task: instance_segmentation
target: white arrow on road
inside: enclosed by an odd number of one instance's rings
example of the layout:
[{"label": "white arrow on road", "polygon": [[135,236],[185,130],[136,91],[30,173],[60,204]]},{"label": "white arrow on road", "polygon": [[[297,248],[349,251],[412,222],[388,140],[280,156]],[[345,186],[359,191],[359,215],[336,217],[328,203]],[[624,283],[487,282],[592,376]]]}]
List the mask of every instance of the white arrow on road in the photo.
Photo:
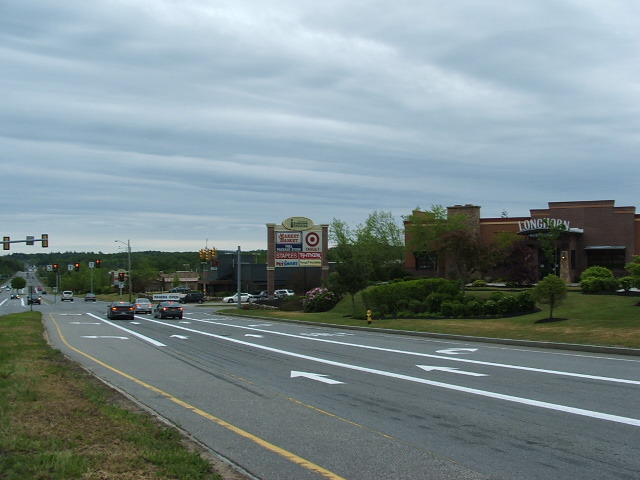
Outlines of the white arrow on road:
[{"label": "white arrow on road", "polygon": [[463,371],[457,368],[453,367],[442,367],[422,365],[418,365],[416,366],[426,371],[433,371],[433,370],[459,374],[464,375],[480,377],[481,376],[487,376],[489,375],[479,373]]},{"label": "white arrow on road", "polygon": [[82,338],[96,339],[101,338],[105,338],[122,339],[128,339],[128,337],[116,336],[82,336]]},{"label": "white arrow on road", "polygon": [[265,338],[264,337],[263,335],[253,334],[245,334],[246,337]]},{"label": "white arrow on road", "polygon": [[343,384],[344,382],[339,381],[331,379],[326,375],[313,373],[295,371],[291,371],[291,378],[299,377],[303,377],[318,381],[329,384]]},{"label": "white arrow on road", "polygon": [[186,339],[190,338],[188,336],[178,335],[171,335],[171,338],[177,338],[182,339]]},{"label": "white arrow on road", "polygon": [[450,348],[448,349],[438,350],[436,353],[450,354],[455,355],[465,353],[469,353],[476,352],[478,348]]}]

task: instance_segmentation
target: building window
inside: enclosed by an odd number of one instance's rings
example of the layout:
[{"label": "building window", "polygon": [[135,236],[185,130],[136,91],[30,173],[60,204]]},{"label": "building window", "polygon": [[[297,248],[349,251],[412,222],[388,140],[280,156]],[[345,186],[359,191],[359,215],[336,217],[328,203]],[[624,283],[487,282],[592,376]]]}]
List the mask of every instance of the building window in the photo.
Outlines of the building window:
[{"label": "building window", "polygon": [[416,263],[416,270],[436,270],[437,262],[437,254],[434,252],[430,253],[424,252],[414,252]]},{"label": "building window", "polygon": [[622,269],[626,266],[625,257],[625,248],[623,247],[616,248],[608,247],[587,247],[586,251],[587,253],[588,266],[600,266],[612,269]]}]

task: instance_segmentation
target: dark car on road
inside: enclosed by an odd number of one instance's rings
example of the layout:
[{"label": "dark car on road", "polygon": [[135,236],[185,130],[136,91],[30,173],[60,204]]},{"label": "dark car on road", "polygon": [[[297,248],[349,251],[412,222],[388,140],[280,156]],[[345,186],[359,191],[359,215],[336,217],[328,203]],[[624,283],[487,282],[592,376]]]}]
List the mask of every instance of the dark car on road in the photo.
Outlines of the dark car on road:
[{"label": "dark car on road", "polygon": [[162,319],[165,318],[174,318],[183,319],[183,307],[176,302],[168,301],[166,302],[162,302],[156,305],[153,312],[154,317]]},{"label": "dark car on road", "polygon": [[97,298],[95,294],[93,293],[87,293],[85,296],[85,302],[87,301],[91,301],[96,302],[97,300]]},{"label": "dark car on road", "polygon": [[205,299],[203,293],[199,292],[189,292],[191,293],[187,293],[182,297],[180,298],[179,302],[184,304],[185,303],[199,303],[199,304],[203,303]]},{"label": "dark car on road", "polygon": [[29,294],[27,298],[27,304],[41,304],[41,296],[38,294],[32,293],[34,294]]},{"label": "dark car on road", "polygon": [[128,302],[121,301],[117,301],[111,303],[108,308],[107,313],[107,317],[110,319],[127,319],[131,320],[134,319],[134,309],[133,305]]}]

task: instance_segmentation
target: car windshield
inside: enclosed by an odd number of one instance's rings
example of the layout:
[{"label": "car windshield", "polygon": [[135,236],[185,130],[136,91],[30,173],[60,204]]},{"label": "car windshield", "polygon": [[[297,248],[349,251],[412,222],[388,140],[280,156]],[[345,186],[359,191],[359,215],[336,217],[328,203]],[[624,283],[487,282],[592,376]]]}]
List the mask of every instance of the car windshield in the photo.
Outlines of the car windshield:
[{"label": "car windshield", "polygon": [[151,303],[149,299],[141,298],[135,300],[135,303]]}]

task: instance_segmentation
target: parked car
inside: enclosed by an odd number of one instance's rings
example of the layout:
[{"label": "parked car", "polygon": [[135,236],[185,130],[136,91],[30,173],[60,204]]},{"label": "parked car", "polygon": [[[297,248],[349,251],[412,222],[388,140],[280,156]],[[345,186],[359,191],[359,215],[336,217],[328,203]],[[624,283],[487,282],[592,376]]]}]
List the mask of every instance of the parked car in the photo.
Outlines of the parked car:
[{"label": "parked car", "polygon": [[287,296],[294,296],[295,294],[296,293],[292,290],[286,289],[279,289],[274,292],[274,296],[279,299],[283,298]]},{"label": "parked car", "polygon": [[61,295],[61,301],[69,301],[74,302],[73,291],[63,291]]},{"label": "parked car", "polygon": [[161,302],[156,305],[153,311],[154,317],[162,319],[165,318],[175,318],[182,319],[184,309],[176,302],[170,301],[165,302]]},{"label": "parked car", "polygon": [[135,313],[146,313],[151,314],[153,310],[153,305],[149,299],[145,298],[136,298],[133,304]]},{"label": "parked car", "polygon": [[85,302],[90,301],[96,302],[97,301],[97,297],[96,296],[94,293],[87,293],[85,296]]},{"label": "parked car", "polygon": [[115,301],[110,304],[107,311],[107,317],[110,319],[119,319],[117,318],[127,319],[131,320],[134,319],[134,308],[132,304],[128,302],[120,301]]},{"label": "parked car", "polygon": [[177,286],[179,287],[175,287],[169,290],[170,293],[180,293],[189,292],[191,289],[187,287],[181,286]]},{"label": "parked car", "polygon": [[184,304],[185,303],[199,303],[199,304],[203,303],[205,299],[203,293],[199,292],[189,292],[184,295],[184,296],[180,298],[179,302]]},{"label": "parked car", "polygon": [[253,295],[253,299],[258,300],[264,300],[268,298],[268,294],[267,290],[263,290],[257,294]]},{"label": "parked car", "polygon": [[32,293],[27,296],[27,304],[41,304],[41,300],[42,300],[40,295],[36,293]]},{"label": "parked car", "polygon": [[[231,296],[223,298],[223,302],[228,303],[237,303],[238,301],[238,295],[237,293]],[[240,296],[240,301],[243,302],[250,302],[253,298],[252,294],[246,293],[241,293]]]}]

